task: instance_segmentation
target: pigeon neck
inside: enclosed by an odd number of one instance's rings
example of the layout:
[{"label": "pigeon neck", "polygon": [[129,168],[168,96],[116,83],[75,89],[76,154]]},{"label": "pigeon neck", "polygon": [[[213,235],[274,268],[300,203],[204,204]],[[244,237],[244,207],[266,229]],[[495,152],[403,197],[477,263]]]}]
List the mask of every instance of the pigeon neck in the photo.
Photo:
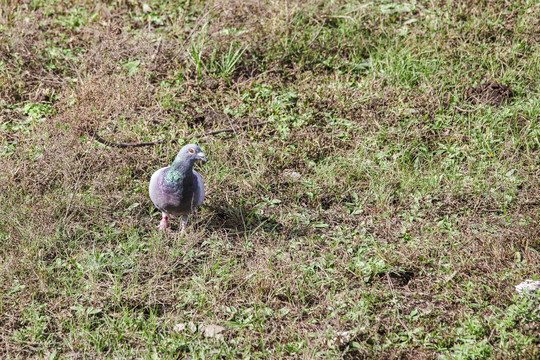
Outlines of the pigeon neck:
[{"label": "pigeon neck", "polygon": [[175,159],[166,175],[166,181],[174,183],[183,182],[183,183],[192,181],[192,176],[191,176],[194,163],[193,161],[184,161],[180,159]]},{"label": "pigeon neck", "polygon": [[194,160],[185,160],[182,158],[177,157],[173,162],[170,167],[176,169],[174,170],[183,171],[187,171],[192,170],[192,169],[194,165]]}]

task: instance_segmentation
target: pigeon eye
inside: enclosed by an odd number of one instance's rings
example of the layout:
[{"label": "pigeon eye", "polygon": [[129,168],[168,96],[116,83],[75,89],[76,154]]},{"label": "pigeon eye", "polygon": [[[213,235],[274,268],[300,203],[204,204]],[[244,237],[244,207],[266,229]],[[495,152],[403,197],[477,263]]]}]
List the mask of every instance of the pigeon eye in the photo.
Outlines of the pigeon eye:
[{"label": "pigeon eye", "polygon": [[189,152],[192,154],[195,152],[194,149],[190,149]]}]

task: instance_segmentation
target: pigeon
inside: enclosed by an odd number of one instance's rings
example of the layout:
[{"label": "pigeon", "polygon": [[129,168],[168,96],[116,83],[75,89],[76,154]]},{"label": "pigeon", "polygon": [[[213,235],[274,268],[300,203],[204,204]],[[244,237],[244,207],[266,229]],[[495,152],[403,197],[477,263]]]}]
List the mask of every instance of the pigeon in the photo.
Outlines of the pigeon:
[{"label": "pigeon", "polygon": [[150,198],[153,203],[162,213],[162,219],[157,229],[165,229],[169,228],[168,219],[170,215],[178,216],[182,216],[180,236],[184,234],[189,214],[198,208],[203,203],[205,194],[204,183],[202,177],[197,172],[193,170],[194,163],[198,160],[206,162],[207,160],[202,150],[196,144],[188,144],[181,149],[173,162],[171,166],[159,169],[151,176],[149,187],[149,192]]}]

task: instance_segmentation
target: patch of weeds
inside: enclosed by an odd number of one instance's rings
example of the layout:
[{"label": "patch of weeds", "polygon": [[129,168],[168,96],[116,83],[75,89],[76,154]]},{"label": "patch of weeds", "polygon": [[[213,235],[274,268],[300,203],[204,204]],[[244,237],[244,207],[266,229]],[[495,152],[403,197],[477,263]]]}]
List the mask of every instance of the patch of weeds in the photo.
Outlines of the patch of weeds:
[{"label": "patch of weeds", "polygon": [[[456,328],[457,341],[449,350],[450,354],[441,356],[444,359],[468,359],[472,358],[485,359],[491,358],[498,348],[508,354],[520,354],[527,357],[538,355],[538,350],[528,350],[532,344],[538,341],[534,335],[534,324],[540,320],[540,314],[537,308],[538,298],[526,296],[522,297],[514,296],[514,303],[505,309],[494,309],[495,314],[488,318],[470,315]],[[524,332],[517,330],[516,326],[527,329]],[[492,340],[485,339],[488,334]]]},{"label": "patch of weeds", "polygon": [[124,64],[124,67],[127,72],[128,75],[131,76],[137,73],[139,70],[140,61],[138,60],[131,60],[133,61],[129,61]]},{"label": "patch of weeds", "polygon": [[50,103],[31,103],[23,103],[11,105],[1,105],[2,111],[5,111],[14,115],[11,120],[0,123],[0,134],[6,139],[3,143],[0,149],[0,157],[8,157],[13,155],[17,149],[17,142],[14,141],[20,134],[27,135],[31,133],[42,123],[47,119],[47,117],[54,114],[55,110]]},{"label": "patch of weeds", "polygon": [[[230,80],[232,75],[235,71],[238,66],[239,62],[247,48],[241,48],[239,44],[233,41],[229,46],[229,50],[221,54],[220,61],[216,64],[219,69],[219,76],[223,77],[230,85]],[[215,52],[212,56],[215,57]]]},{"label": "patch of weeds", "polygon": [[[55,23],[61,26],[70,30],[75,31],[83,27],[89,22],[93,20],[96,15],[95,13],[91,15],[89,10],[83,6],[76,6],[65,10],[67,12],[56,17],[53,23]],[[46,5],[42,3],[38,5],[34,4],[32,5],[36,6],[41,6]]]},{"label": "patch of weeds", "polygon": [[22,323],[22,328],[14,332],[13,339],[18,343],[24,345],[35,343],[48,342],[51,329],[51,317],[45,314],[46,312],[46,304],[38,304],[32,303],[23,314],[21,319]]}]

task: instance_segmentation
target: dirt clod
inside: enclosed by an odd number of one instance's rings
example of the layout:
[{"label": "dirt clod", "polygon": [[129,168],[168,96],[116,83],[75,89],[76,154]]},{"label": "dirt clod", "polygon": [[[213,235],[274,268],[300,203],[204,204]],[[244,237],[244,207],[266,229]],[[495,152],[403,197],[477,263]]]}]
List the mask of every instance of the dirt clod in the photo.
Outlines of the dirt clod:
[{"label": "dirt clod", "polygon": [[495,106],[500,106],[504,104],[508,103],[512,100],[513,96],[513,92],[510,87],[510,86],[490,81],[491,82],[482,83],[474,87],[470,88],[466,91],[466,100],[474,104],[481,104]]}]

